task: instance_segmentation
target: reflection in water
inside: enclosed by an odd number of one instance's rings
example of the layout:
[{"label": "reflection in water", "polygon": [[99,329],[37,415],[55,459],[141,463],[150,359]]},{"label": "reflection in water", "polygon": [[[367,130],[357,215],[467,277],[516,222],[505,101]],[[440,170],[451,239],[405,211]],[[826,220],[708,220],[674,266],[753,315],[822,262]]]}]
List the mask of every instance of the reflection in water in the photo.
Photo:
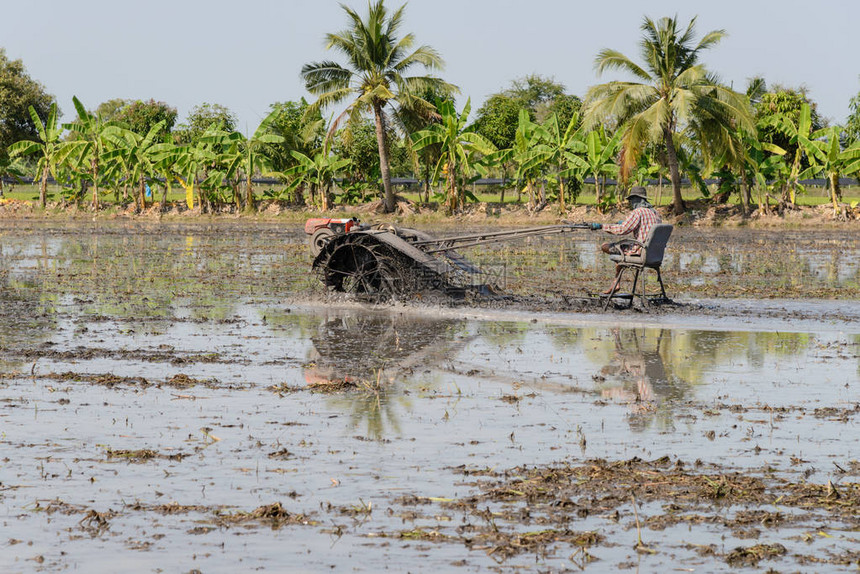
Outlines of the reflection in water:
[{"label": "reflection in water", "polygon": [[[41,283],[37,276],[31,275],[11,277],[4,266],[0,272],[0,349],[35,347],[37,343],[49,338],[57,328],[56,310],[50,298],[43,295]],[[0,360],[0,369],[20,369],[21,363],[10,363]],[[0,265],[4,261],[0,253]]]},{"label": "reflection in water", "polygon": [[614,329],[612,333],[614,344],[614,354],[609,362],[600,370],[601,396],[629,402],[631,414],[629,420],[631,428],[638,431],[644,430],[655,419],[662,428],[673,428],[672,403],[683,398],[691,386],[684,380],[668,372],[662,354],[669,350],[670,337],[664,335],[664,330],[649,333],[635,329]]},{"label": "reflection in water", "polygon": [[101,224],[90,226],[65,226],[60,233],[48,227],[20,236],[4,235],[0,229],[0,255],[3,259],[0,270],[15,278],[25,275],[35,276],[41,283],[43,291],[60,299],[67,295],[76,298],[75,310],[85,314],[131,319],[163,320],[162,331],[174,319],[187,314],[196,319],[227,319],[235,314],[238,297],[247,294],[262,295],[274,293],[282,295],[286,284],[300,290],[313,279],[303,265],[296,265],[291,249],[296,246],[272,238],[260,230],[251,234],[200,226],[194,227],[194,236],[184,232],[185,226],[127,226],[116,224]]},{"label": "reflection in water", "polygon": [[413,374],[413,369],[427,369],[444,361],[450,354],[453,344],[453,337],[459,330],[461,321],[444,321],[385,313],[342,312],[321,322],[311,340],[313,348],[309,351],[305,377],[308,384],[342,381],[355,383],[360,391],[332,396],[331,405],[350,414],[350,428],[356,428],[365,423],[367,436],[376,440],[382,439],[388,432],[399,433],[398,409],[410,407],[409,396],[398,383],[404,376]]}]

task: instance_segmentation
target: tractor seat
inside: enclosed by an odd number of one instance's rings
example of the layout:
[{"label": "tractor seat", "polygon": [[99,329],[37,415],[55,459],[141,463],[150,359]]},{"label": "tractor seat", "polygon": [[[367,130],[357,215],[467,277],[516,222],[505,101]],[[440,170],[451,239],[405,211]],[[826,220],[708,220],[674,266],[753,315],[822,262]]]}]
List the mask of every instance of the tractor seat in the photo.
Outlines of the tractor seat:
[{"label": "tractor seat", "polygon": [[[670,224],[659,224],[652,227],[644,243],[633,240],[625,241],[622,245],[637,245],[641,247],[640,252],[635,254],[610,254],[610,260],[614,261],[621,267],[620,274],[617,278],[618,285],[625,270],[631,268],[634,272],[632,295],[641,297],[643,304],[647,306],[649,297],[645,293],[645,277],[639,275],[643,270],[650,269],[655,270],[660,287],[660,295],[659,300],[668,301],[665,291],[660,270],[667,244],[674,227]],[[606,296],[604,311],[614,297],[622,297],[622,294],[615,292]],[[641,278],[641,294],[636,293],[636,285]],[[629,299],[632,306],[632,297]]]}]

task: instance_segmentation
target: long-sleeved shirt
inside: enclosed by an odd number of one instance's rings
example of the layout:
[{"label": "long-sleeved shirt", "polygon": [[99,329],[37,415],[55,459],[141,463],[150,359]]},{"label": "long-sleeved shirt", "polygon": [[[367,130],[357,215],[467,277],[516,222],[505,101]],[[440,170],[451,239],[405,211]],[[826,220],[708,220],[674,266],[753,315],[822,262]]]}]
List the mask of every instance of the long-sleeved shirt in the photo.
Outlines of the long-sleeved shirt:
[{"label": "long-sleeved shirt", "polygon": [[[636,240],[642,243],[646,240],[651,229],[655,225],[662,223],[662,220],[655,209],[648,207],[639,207],[631,212],[624,221],[619,224],[614,224],[603,226],[603,230],[611,234],[618,235],[624,235],[632,232]],[[634,246],[627,252],[631,254],[638,254],[641,250],[638,246]]]}]

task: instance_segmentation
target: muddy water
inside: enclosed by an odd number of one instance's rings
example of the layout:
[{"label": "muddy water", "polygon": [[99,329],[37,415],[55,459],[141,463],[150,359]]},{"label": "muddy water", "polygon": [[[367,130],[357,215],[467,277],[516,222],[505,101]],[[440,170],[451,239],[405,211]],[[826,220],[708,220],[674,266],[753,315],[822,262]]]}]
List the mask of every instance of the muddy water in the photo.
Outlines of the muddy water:
[{"label": "muddy water", "polygon": [[[139,571],[392,571],[565,570],[781,570],[856,571],[858,534],[860,325],[857,315],[857,250],[849,237],[797,238],[798,252],[836,257],[834,272],[798,274],[811,290],[845,293],[843,300],[702,300],[695,290],[685,306],[652,312],[568,312],[476,305],[375,307],[323,300],[306,270],[300,235],[274,226],[132,228],[117,226],[3,229],[0,338],[0,570],[113,572],[121,567]],[[504,250],[513,286],[537,259],[557,261],[559,244],[541,242]],[[563,257],[592,253],[595,237],[570,239]],[[746,234],[733,241],[748,259],[767,237]],[[576,264],[599,280],[603,262]],[[712,238],[691,233],[685,246],[710,244]],[[565,274],[549,269],[546,282],[562,284]],[[771,268],[745,285],[766,284]],[[679,257],[670,269],[685,278]],[[793,283],[783,273],[770,282]]]}]

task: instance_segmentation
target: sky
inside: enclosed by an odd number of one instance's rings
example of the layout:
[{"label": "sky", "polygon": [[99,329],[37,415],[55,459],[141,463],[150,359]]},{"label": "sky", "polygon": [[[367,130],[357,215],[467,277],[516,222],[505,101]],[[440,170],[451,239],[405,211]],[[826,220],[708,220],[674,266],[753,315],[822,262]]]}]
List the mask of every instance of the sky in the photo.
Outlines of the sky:
[{"label": "sky", "polygon": [[[406,5],[404,31],[414,33],[418,45],[427,44],[438,50],[447,63],[440,76],[459,87],[458,107],[471,98],[473,115],[487,97],[508,87],[512,80],[535,73],[565,84],[568,92],[583,97],[590,86],[609,80],[630,78],[614,73],[596,76],[593,59],[602,48],[615,48],[640,63],[637,46],[643,17],[677,16],[684,23],[697,16],[698,38],[709,30],[724,29],[729,35],[701,57],[708,69],[741,92],[751,76],[763,76],[769,85],[806,86],[821,115],[832,123],[843,123],[849,112],[849,100],[860,91],[860,51],[856,38],[860,0],[709,0],[648,0],[412,0]],[[332,0],[42,0],[38,1],[0,0],[3,28],[0,44],[11,59],[22,59],[30,75],[55,96],[67,122],[75,114],[71,98],[76,95],[89,110],[112,98],[161,100],[178,109],[180,123],[194,106],[207,102],[226,106],[238,117],[238,130],[252,133],[274,102],[314,98],[307,93],[299,73],[303,64],[326,59],[343,60],[336,53],[325,50],[324,34],[343,30],[348,22],[339,2]],[[367,0],[344,0],[345,4],[364,14]],[[404,3],[399,0],[386,1],[391,10]]]}]

